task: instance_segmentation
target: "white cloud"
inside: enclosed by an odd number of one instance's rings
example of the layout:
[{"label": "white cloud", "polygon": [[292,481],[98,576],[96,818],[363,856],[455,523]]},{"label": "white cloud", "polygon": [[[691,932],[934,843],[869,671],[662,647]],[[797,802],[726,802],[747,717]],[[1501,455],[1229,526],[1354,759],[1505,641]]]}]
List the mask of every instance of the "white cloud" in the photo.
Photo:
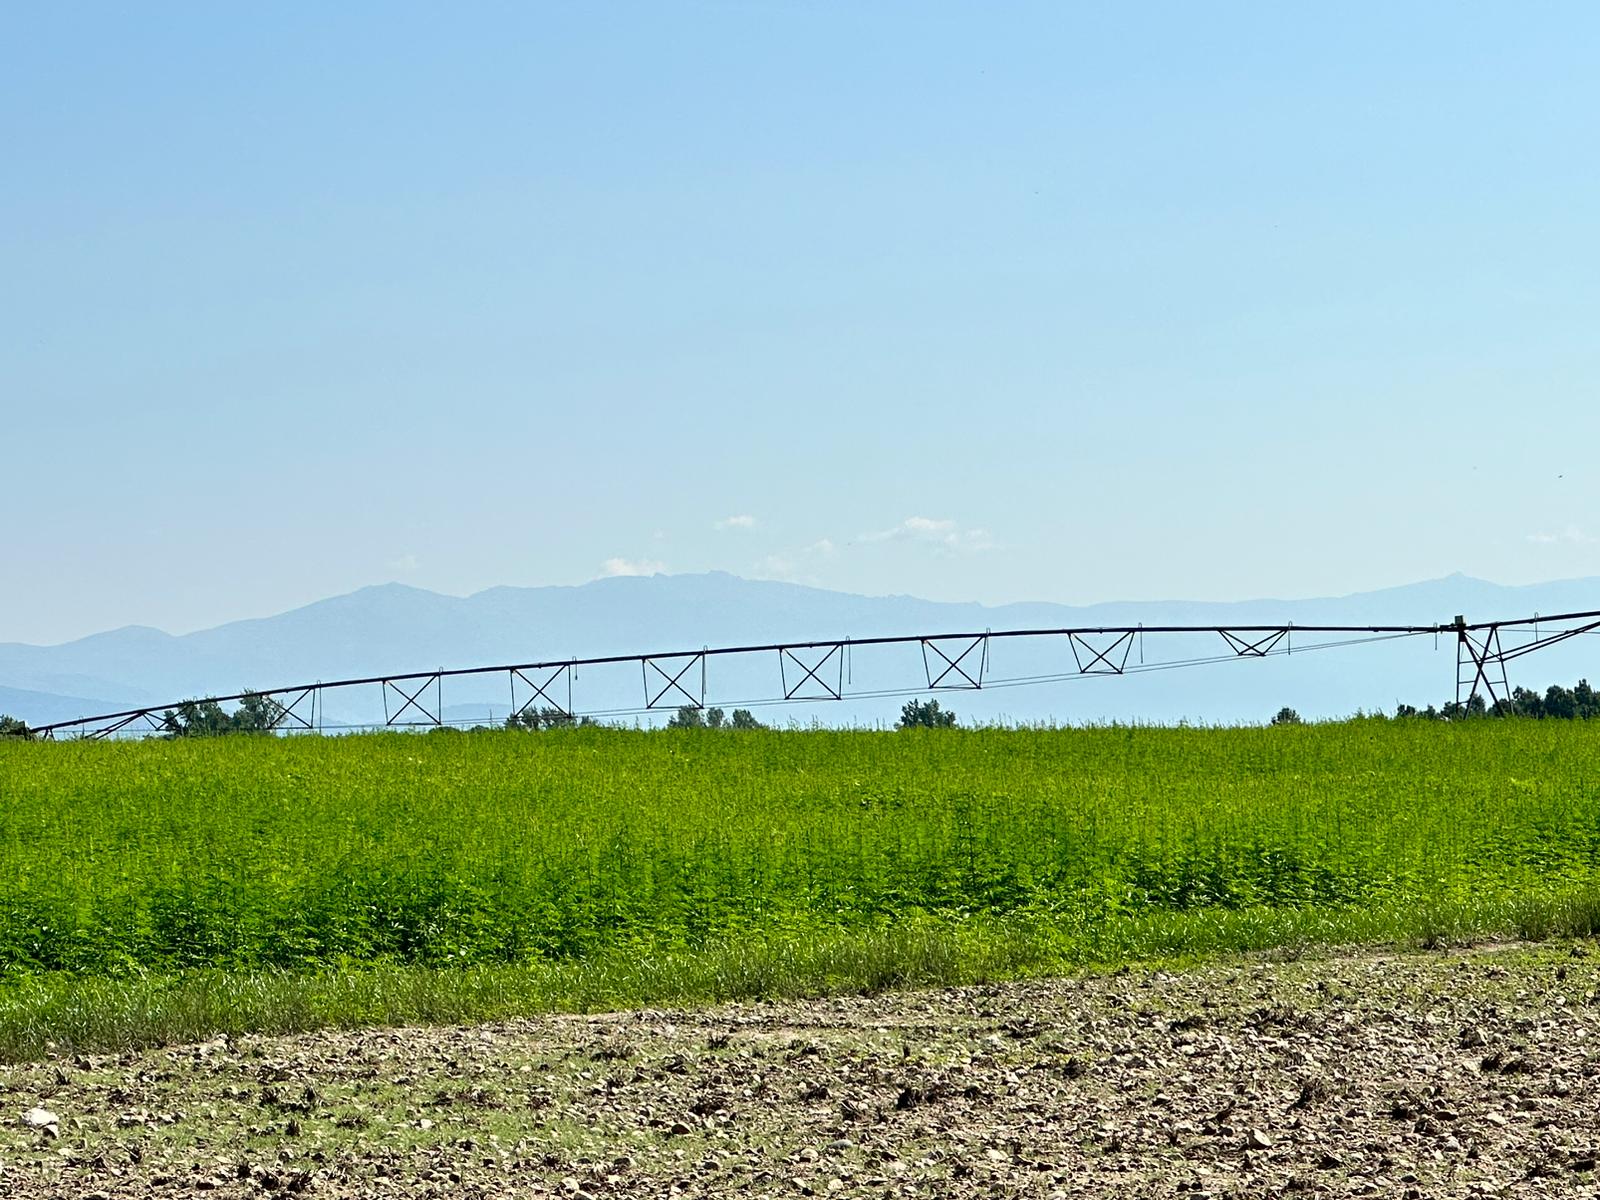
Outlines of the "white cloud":
[{"label": "white cloud", "polygon": [[386,565],[392,570],[409,572],[419,569],[420,563],[416,555],[408,552],[393,560]]},{"label": "white cloud", "polygon": [[1539,545],[1592,545],[1598,540],[1572,523],[1559,532],[1553,533],[1534,533],[1527,536],[1526,541]]},{"label": "white cloud", "polygon": [[753,516],[745,514],[731,516],[718,520],[714,524],[715,530],[742,529],[753,529],[757,523]]},{"label": "white cloud", "polygon": [[665,564],[656,560],[632,560],[621,557],[612,557],[603,562],[601,570],[603,577],[645,576],[660,573],[665,570]]},{"label": "white cloud", "polygon": [[938,519],[921,516],[911,516],[895,526],[885,530],[863,534],[859,540],[865,542],[905,541],[934,545],[950,551],[973,552],[988,550],[994,546],[992,535],[985,529],[976,527],[962,527],[952,519]]}]

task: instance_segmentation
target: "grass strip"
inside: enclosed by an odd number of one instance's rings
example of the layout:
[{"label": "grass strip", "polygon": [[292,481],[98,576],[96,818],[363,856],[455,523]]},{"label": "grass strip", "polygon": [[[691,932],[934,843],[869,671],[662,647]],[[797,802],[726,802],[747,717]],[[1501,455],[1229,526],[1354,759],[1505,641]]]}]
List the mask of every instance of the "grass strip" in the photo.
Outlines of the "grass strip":
[{"label": "grass strip", "polygon": [[727,1001],[769,1000],[992,982],[1041,975],[1112,970],[1131,965],[1183,966],[1222,955],[1274,950],[1299,954],[1361,944],[1393,943],[1429,947],[1495,937],[1539,939],[1593,935],[1600,927],[1600,889],[1586,888],[1535,894],[1482,895],[1414,906],[1334,910],[1219,909],[1112,919],[1090,927],[1042,919],[902,922],[875,929],[723,940],[698,949],[650,955],[608,951],[580,961],[451,967],[381,962],[308,970],[235,970],[212,968],[114,978],[46,972],[0,985],[0,1057],[11,1062],[80,1053],[119,1052],[248,1032],[284,1034],[323,1028],[483,1022],[558,1012],[589,1012],[648,1006],[695,1006]]}]

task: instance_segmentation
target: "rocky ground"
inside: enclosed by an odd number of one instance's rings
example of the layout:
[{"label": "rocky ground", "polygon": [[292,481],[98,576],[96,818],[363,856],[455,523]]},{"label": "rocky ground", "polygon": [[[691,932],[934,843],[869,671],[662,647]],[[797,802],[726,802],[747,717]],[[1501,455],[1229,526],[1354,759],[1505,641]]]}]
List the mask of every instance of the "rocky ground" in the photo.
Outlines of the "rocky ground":
[{"label": "rocky ground", "polygon": [[230,1039],[116,1057],[78,1057],[0,1068],[0,1194],[12,1197],[292,1196],[340,1197],[883,1196],[1550,1196],[1595,1193],[1600,1139],[1600,956],[1586,943],[1425,952],[1368,952],[1296,961],[1237,960],[1181,973],[1151,972],[884,996],[529,1020],[486,1027],[398,1029]]}]

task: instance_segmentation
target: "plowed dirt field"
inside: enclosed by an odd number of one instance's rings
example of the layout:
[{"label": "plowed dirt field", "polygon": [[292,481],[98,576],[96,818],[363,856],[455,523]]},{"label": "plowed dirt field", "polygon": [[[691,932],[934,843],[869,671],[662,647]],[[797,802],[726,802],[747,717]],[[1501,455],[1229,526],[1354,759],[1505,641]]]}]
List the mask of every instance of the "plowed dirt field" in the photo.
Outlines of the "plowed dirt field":
[{"label": "plowed dirt field", "polygon": [[303,1196],[329,1197],[994,1196],[1567,1196],[1594,1192],[1600,1145],[1600,957],[1589,942],[1434,951],[1380,950],[1287,960],[1241,959],[1196,968],[867,997],[537,1019],[482,1027],[336,1031],[289,1037],[243,1036],[176,1048],[0,1067],[0,1194],[12,1197]]}]

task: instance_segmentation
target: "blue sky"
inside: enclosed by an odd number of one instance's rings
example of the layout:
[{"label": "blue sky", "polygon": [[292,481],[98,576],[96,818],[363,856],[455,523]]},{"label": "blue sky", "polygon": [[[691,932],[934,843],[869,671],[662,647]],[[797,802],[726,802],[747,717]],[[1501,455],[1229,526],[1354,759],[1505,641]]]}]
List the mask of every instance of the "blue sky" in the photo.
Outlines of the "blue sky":
[{"label": "blue sky", "polygon": [[1228,598],[1344,593],[1462,570],[1507,583],[1600,573],[1595,471],[1600,294],[1599,11],[1590,5],[917,5],[808,3],[38,6],[8,11],[0,28],[0,441],[8,516],[0,640],[52,641],[131,622],[188,630],[391,579],[459,594],[498,584],[574,583],[614,571],[721,569],[851,590],[985,601]]}]

